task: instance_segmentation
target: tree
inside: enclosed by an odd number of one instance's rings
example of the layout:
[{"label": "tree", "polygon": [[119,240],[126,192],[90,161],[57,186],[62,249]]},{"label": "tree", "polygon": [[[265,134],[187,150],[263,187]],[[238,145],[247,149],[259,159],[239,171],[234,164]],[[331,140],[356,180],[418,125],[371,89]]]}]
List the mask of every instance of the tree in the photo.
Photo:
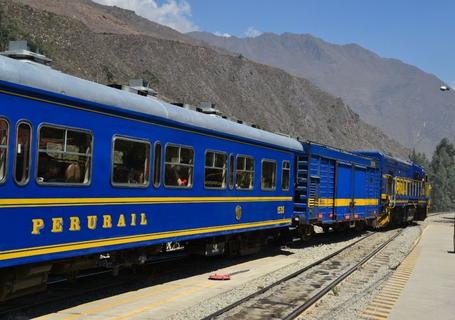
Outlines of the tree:
[{"label": "tree", "polygon": [[436,211],[443,211],[450,210],[455,208],[455,146],[445,137],[437,146],[432,158],[430,166],[431,177],[430,178],[432,185],[432,191],[433,209]]},{"label": "tree", "polygon": [[425,169],[425,173],[426,171],[428,175],[429,174],[430,168],[430,162],[427,158],[425,154],[426,153],[420,153],[415,151],[415,149],[413,149],[411,154],[409,156],[410,161],[411,161],[417,164]]}]

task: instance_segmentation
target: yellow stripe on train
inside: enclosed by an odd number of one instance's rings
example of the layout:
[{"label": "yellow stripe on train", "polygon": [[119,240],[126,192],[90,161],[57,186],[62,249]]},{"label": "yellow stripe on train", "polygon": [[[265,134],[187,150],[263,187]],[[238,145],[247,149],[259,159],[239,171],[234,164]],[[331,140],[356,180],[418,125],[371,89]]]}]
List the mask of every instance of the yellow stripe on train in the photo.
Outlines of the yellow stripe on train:
[{"label": "yellow stripe on train", "polygon": [[[321,198],[317,200],[315,199],[309,199],[309,204],[314,204],[311,206],[313,206],[317,203],[319,207],[332,207],[335,203],[335,207],[339,207],[348,206],[352,205],[353,199],[347,198],[338,198],[334,199],[330,198]],[[358,199],[354,199],[354,205],[357,206],[373,206],[378,205],[379,201],[378,199],[372,198],[368,199],[364,199],[356,198]]]},{"label": "yellow stripe on train", "polygon": [[0,260],[4,260],[27,257],[45,254],[56,253],[93,248],[105,246],[109,246],[133,243],[169,238],[174,237],[178,237],[208,233],[235,230],[291,223],[291,219],[280,219],[276,220],[273,220],[249,223],[237,224],[194,229],[173,231],[140,235],[134,235],[130,236],[95,240],[79,242],[67,243],[57,245],[38,247],[24,248],[17,250],[6,251],[0,252]]},{"label": "yellow stripe on train", "polygon": [[12,199],[0,199],[0,207],[29,207],[52,206],[79,206],[102,205],[113,205],[136,204],[151,204],[174,203],[205,203],[228,202],[261,202],[284,201],[292,201],[292,197],[286,196],[278,196],[274,197],[139,197],[117,198],[34,198]]}]

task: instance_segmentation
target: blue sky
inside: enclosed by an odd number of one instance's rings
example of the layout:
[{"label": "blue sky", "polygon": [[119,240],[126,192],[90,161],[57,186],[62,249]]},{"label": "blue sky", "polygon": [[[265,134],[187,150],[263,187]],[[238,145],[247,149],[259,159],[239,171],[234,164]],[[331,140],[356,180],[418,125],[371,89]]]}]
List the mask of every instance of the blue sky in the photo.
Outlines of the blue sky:
[{"label": "blue sky", "polygon": [[101,3],[120,6],[134,10],[139,14],[157,22],[168,25],[182,32],[197,30],[242,37],[253,36],[266,32],[282,33],[286,32],[299,33],[309,33],[330,42],[339,44],[356,43],[385,57],[398,59],[417,66],[427,72],[432,73],[451,85],[455,87],[455,1],[445,0],[426,1],[422,0],[325,0],[198,0],[94,0]]}]

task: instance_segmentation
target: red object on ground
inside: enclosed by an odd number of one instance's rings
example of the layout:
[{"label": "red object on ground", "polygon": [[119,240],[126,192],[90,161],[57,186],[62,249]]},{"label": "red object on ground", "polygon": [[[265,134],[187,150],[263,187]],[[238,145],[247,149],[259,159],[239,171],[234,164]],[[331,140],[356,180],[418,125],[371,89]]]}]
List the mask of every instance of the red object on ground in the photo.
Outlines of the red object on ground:
[{"label": "red object on ground", "polygon": [[209,280],[230,280],[230,275],[228,274],[213,274],[209,276]]}]

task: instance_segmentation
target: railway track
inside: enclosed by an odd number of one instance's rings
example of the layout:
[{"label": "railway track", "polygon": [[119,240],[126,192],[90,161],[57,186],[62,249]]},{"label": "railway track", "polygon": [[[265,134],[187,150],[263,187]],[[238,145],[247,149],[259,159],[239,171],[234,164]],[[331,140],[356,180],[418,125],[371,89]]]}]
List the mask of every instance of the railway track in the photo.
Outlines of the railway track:
[{"label": "railway track", "polygon": [[[194,265],[194,257],[190,258],[186,253],[178,253],[172,255],[157,257],[140,267],[136,273],[124,269],[117,277],[112,276],[114,270],[110,269],[93,270],[79,275],[74,279],[70,280],[64,277],[56,277],[49,279],[47,290],[41,293],[17,298],[0,304],[0,319],[9,318],[13,315],[26,315],[26,317],[33,317],[73,307],[80,303],[93,301],[95,297],[99,299],[123,293],[129,290],[136,290],[145,286],[149,286],[172,279],[184,269],[186,273],[190,269],[202,271],[212,270],[214,266],[208,264],[204,259],[201,263],[203,267]],[[317,234],[311,239],[304,242],[304,246],[312,246],[339,240],[347,235],[337,235]],[[227,266],[225,262],[215,261],[215,268]],[[234,261],[240,263],[250,258],[244,257]],[[297,247],[302,247],[302,242],[292,244]],[[151,271],[151,266],[156,266],[156,270]],[[171,263],[179,260],[179,264]],[[272,251],[277,249],[272,247]],[[156,273],[160,276],[155,277]]]},{"label": "railway track", "polygon": [[445,214],[449,214],[452,212],[437,212],[435,213],[431,213],[427,214],[427,217],[437,216],[438,215]]},{"label": "railway track", "polygon": [[[16,314],[28,317],[33,317],[54,312],[87,302],[119,294],[131,290],[136,290],[138,286],[141,287],[153,285],[167,280],[163,278],[150,280],[150,265],[154,265],[162,271],[157,272],[162,276],[163,271],[173,277],[171,274],[177,272],[174,261],[179,260],[183,260],[176,265],[184,266],[185,256],[180,256],[176,256],[166,257],[150,263],[141,270],[138,274],[126,273],[122,273],[117,277],[112,277],[111,271],[98,271],[80,275],[75,282],[69,282],[65,279],[53,279],[50,283],[48,290],[39,295],[20,298],[3,304],[0,308],[0,318]],[[333,259],[341,255],[350,248],[354,248],[359,243],[371,237],[376,237],[377,233],[369,233],[360,239],[346,247],[292,274],[248,297],[206,318],[211,319],[224,315],[229,311],[270,290],[288,281],[292,281],[300,275],[310,271],[325,262],[331,264]],[[323,234],[316,243],[324,242],[325,238]],[[191,261],[187,263],[192,264],[192,259],[186,259]],[[169,262],[168,267],[164,267]]]},{"label": "railway track", "polygon": [[353,243],[324,258],[319,260],[276,282],[244,298],[239,300],[220,310],[204,318],[204,320],[215,319],[263,319],[267,318],[280,319],[295,319],[314,304],[326,294],[335,288],[340,283],[361,267],[368,261],[382,250],[392,241],[401,234],[402,229],[378,233],[370,233]]}]

